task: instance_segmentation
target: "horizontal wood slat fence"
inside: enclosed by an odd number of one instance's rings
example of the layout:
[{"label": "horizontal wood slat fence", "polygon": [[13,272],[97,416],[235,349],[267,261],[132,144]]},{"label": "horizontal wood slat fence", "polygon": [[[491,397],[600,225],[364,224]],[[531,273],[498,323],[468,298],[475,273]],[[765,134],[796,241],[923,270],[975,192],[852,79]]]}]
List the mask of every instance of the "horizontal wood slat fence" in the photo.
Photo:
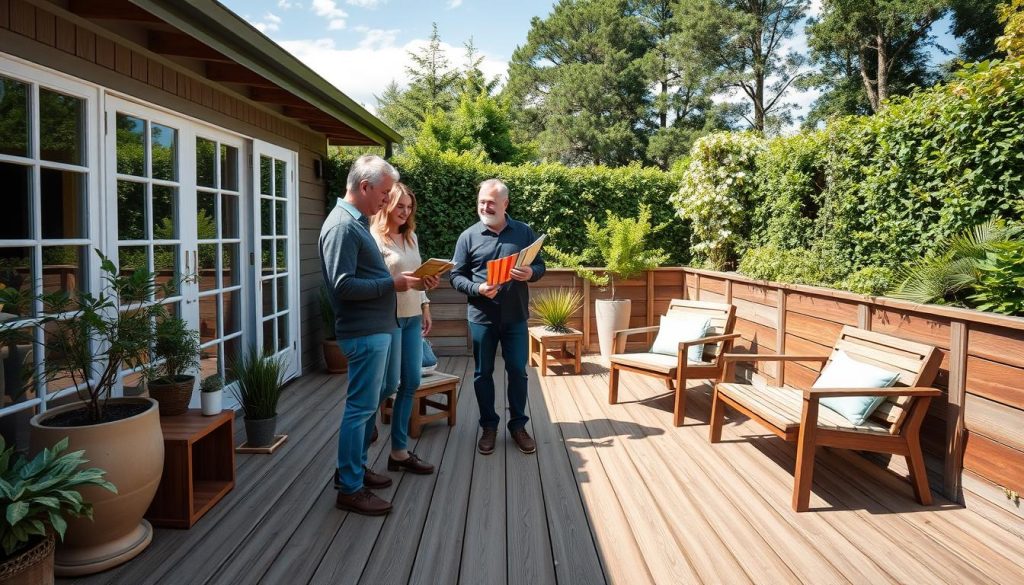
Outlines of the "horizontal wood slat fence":
[{"label": "horizontal wood slat fence", "polygon": [[[934,485],[952,499],[969,504],[977,496],[1023,517],[1019,502],[1007,497],[1006,490],[1024,494],[1024,319],[949,307],[918,304],[815,287],[758,281],[738,274],[674,267],[652,270],[638,278],[615,283],[616,297],[632,300],[630,327],[655,326],[672,298],[732,302],[737,308],[738,352],[827,354],[843,325],[852,325],[938,346],[944,358],[935,385],[944,391],[943,399],[934,401],[921,432]],[[439,354],[455,355],[472,353],[465,318],[465,298],[445,284],[431,295],[434,324],[431,340]],[[580,289],[585,300],[583,309],[570,325],[583,331],[587,351],[597,351],[596,321],[593,314],[593,300],[611,298],[610,291],[593,286],[567,269],[549,269],[544,279],[531,286],[531,296],[556,288]],[[811,385],[819,369],[811,363],[765,364],[759,372],[770,384]],[[877,460],[897,471],[906,472],[902,460]],[[640,337],[628,349],[642,349],[654,340]]]}]

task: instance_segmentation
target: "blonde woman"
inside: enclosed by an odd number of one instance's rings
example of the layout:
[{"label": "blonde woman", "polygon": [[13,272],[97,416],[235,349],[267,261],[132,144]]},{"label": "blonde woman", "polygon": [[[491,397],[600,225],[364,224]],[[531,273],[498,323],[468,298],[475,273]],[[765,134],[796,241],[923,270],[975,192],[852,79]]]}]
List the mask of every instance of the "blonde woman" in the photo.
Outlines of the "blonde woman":
[{"label": "blonde woman", "polygon": [[[408,450],[408,429],[414,393],[419,387],[421,379],[423,337],[432,329],[428,298],[423,291],[409,290],[397,293],[397,312],[399,327],[393,332],[389,359],[385,380],[385,392],[397,392],[394,401],[391,428],[391,451],[388,461],[388,470],[425,474],[433,473],[434,466],[419,459],[416,454]],[[411,189],[399,181],[392,187],[387,205],[375,215],[371,232],[377,242],[389,271],[394,276],[415,270],[422,262],[415,230],[416,199]],[[436,286],[438,278],[423,279],[428,288]]]}]

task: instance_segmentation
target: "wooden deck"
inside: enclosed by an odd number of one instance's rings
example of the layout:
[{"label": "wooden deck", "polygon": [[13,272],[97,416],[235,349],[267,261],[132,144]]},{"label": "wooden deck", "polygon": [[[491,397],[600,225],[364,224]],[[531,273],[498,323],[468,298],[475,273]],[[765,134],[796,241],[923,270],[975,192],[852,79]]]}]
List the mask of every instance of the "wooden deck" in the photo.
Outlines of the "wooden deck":
[{"label": "wooden deck", "polygon": [[[583,376],[530,376],[531,429],[539,443],[536,456],[522,455],[505,435],[491,457],[476,453],[477,415],[470,358],[441,358],[441,370],[462,376],[457,427],[431,424],[412,448],[423,458],[438,465],[438,473],[426,477],[391,473],[396,483],[382,494],[396,505],[387,518],[368,518],[335,510],[331,482],[345,376],[309,375],[292,384],[282,400],[280,427],[290,438],[275,454],[238,456],[236,489],[190,530],[158,530],[150,549],[124,566],[74,583],[144,584],[151,583],[515,584],[682,583],[1020,583],[1024,574],[1024,525],[995,507],[966,510],[938,497],[935,505],[924,509],[912,501],[909,485],[850,454],[820,452],[809,513],[797,514],[789,509],[795,449],[747,422],[727,424],[721,445],[707,443],[708,386],[692,390],[686,427],[671,427],[671,399],[658,380],[623,373],[619,405],[607,405],[607,371],[594,356],[585,359]],[[373,444],[370,455],[376,470],[385,469],[387,440]]]}]

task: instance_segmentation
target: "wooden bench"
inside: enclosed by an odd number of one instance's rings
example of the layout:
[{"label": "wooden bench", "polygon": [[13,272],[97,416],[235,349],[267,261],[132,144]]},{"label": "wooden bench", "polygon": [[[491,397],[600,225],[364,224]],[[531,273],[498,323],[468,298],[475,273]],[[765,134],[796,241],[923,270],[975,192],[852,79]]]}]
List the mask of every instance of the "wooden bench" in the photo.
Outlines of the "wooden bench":
[{"label": "wooden bench", "polygon": [[[785,440],[798,443],[792,507],[799,512],[808,510],[816,447],[824,446],[905,456],[915,497],[923,505],[931,505],[931,495],[918,433],[932,398],[942,394],[939,390],[928,387],[935,379],[942,356],[934,347],[852,327],[844,326],[830,356],[730,354],[722,356],[727,366],[723,381],[715,386],[711,415],[710,442],[720,442],[726,406],[745,414]],[[851,358],[899,373],[896,386],[888,388],[826,388],[801,390],[789,387],[760,387],[732,382],[735,362],[816,362],[827,365],[840,350],[845,351]],[[821,398],[841,396],[886,396],[885,400],[862,425],[854,425],[844,417],[818,404]]]}]

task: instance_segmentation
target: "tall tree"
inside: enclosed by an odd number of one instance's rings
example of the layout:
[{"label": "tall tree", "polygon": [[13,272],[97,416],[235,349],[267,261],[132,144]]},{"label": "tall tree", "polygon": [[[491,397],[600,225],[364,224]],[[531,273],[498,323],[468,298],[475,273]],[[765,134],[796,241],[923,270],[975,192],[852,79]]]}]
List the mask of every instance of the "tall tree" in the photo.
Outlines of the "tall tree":
[{"label": "tall tree", "polygon": [[[816,62],[823,65],[840,56],[856,64],[867,101],[872,111],[878,112],[896,87],[895,81],[914,81],[926,61],[925,50],[934,45],[934,39],[929,33],[931,26],[946,13],[949,7],[949,0],[823,0],[821,14],[808,26],[808,43]],[[832,87],[824,80],[823,85],[827,92]]]},{"label": "tall tree", "polygon": [[1001,58],[1004,54],[996,48],[996,40],[1004,31],[998,17],[998,7],[1006,2],[1002,0],[951,0],[952,18],[950,33],[961,41],[959,57],[962,61],[971,62],[994,58]]},{"label": "tall tree", "polygon": [[643,159],[649,127],[648,115],[650,104],[643,59],[650,46],[649,37],[626,0],[561,0],[546,19],[533,18],[526,45],[517,48],[512,57],[506,94],[515,106],[517,120],[524,131],[536,136],[543,156],[571,164],[599,164],[620,165]]},{"label": "tall tree", "polygon": [[680,3],[680,33],[686,43],[712,58],[726,87],[738,89],[749,101],[749,110],[744,116],[753,129],[764,131],[769,123],[788,119],[788,107],[784,98],[791,86],[801,75],[806,58],[794,51],[787,51],[786,41],[792,37],[805,15],[809,4],[809,0],[694,0]]}]

